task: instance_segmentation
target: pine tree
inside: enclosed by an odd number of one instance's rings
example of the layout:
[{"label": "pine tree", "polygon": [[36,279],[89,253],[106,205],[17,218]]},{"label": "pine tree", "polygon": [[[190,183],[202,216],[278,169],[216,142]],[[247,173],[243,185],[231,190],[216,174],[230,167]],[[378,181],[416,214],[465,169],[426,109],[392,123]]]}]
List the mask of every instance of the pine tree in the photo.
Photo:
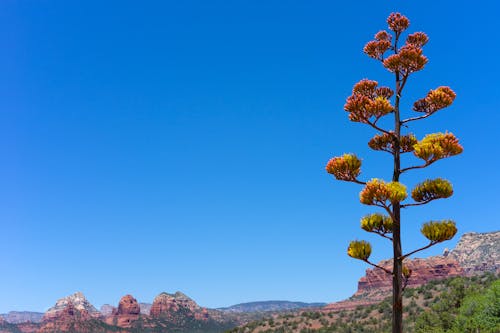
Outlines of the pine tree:
[{"label": "pine tree", "polygon": [[[457,95],[448,87],[442,86],[428,92],[426,96],[414,102],[412,110],[417,113],[403,119],[400,104],[404,89],[409,77],[424,68],[428,61],[427,57],[423,55],[423,47],[428,41],[427,35],[422,32],[408,34],[403,45],[403,33],[410,26],[408,18],[398,13],[391,13],[387,20],[390,32],[383,30],[374,35],[374,40],[366,44],[363,51],[370,57],[380,62],[384,68],[394,75],[395,82],[394,89],[379,86],[377,81],[364,79],[356,83],[344,106],[351,121],[369,125],[379,132],[367,143],[371,149],[391,154],[393,158],[393,174],[391,182],[375,178],[365,182],[358,179],[361,171],[361,160],[353,153],[330,159],[326,167],[327,172],[333,175],[336,179],[360,184],[364,186],[360,194],[360,203],[381,208],[384,214],[376,213],[361,218],[361,228],[368,232],[374,233],[389,240],[393,246],[392,270],[377,265],[369,260],[372,249],[368,241],[353,241],[349,244],[347,252],[349,256],[363,261],[392,275],[393,294],[392,305],[392,333],[402,333],[402,293],[412,272],[403,266],[404,260],[415,253],[452,238],[458,230],[452,220],[432,221],[423,224],[421,232],[429,241],[427,245],[407,253],[403,253],[401,241],[401,208],[424,205],[436,199],[447,198],[454,193],[450,182],[441,178],[426,180],[416,186],[411,193],[412,203],[403,203],[408,197],[406,186],[400,182],[400,176],[412,170],[426,168],[438,160],[460,154],[463,150],[456,137],[450,132],[429,134],[419,141],[413,133],[402,133],[402,129],[408,129],[411,123],[428,117],[452,104]],[[411,153],[423,162],[414,166],[401,167],[401,155]],[[394,116],[394,126],[390,129],[383,128],[378,121],[387,116]]]}]

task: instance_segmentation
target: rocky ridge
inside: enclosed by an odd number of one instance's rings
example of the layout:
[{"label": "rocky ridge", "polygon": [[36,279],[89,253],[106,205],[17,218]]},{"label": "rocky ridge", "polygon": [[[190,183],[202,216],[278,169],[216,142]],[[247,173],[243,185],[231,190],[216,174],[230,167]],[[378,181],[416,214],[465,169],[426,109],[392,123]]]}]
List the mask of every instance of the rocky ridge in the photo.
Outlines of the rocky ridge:
[{"label": "rocky ridge", "polygon": [[313,308],[318,308],[322,307],[326,305],[326,303],[306,303],[302,302],[280,301],[263,301],[261,302],[251,302],[238,304],[228,307],[217,309],[226,312],[244,313],[251,312],[277,312],[294,310],[298,309]]},{"label": "rocky ridge", "polygon": [[[430,281],[453,277],[480,274],[487,272],[500,273],[500,231],[485,233],[466,233],[462,236],[457,245],[452,251],[447,250],[440,256],[435,256],[424,259],[413,259],[405,260],[405,265],[413,271],[408,282],[408,287],[418,287]],[[392,276],[377,268],[368,268],[364,276],[359,279],[357,291],[351,298],[326,305],[323,310],[334,311],[353,309],[361,305],[365,306],[379,302],[388,296],[392,287]],[[378,263],[381,267],[392,269],[392,260],[385,260]]]},{"label": "rocky ridge", "polygon": [[42,313],[37,312],[21,311],[10,311],[9,313],[0,315],[0,318],[3,318],[6,322],[14,324],[24,323],[28,322],[37,323],[41,322],[42,318],[44,314]]},{"label": "rocky ridge", "polygon": [[67,313],[68,308],[76,310],[79,312],[88,314],[90,316],[96,318],[100,318],[101,314],[85,297],[82,292],[76,292],[75,294],[59,299],[54,306],[49,309],[44,315],[42,321],[50,320],[51,318],[58,317],[60,312],[66,311]]},{"label": "rocky ridge", "polygon": [[464,270],[465,274],[472,275],[488,271],[499,274],[500,272],[500,231],[485,233],[477,233],[473,232],[464,234],[459,241],[455,248],[451,251],[445,250],[443,254],[444,257],[451,258],[457,261]]}]

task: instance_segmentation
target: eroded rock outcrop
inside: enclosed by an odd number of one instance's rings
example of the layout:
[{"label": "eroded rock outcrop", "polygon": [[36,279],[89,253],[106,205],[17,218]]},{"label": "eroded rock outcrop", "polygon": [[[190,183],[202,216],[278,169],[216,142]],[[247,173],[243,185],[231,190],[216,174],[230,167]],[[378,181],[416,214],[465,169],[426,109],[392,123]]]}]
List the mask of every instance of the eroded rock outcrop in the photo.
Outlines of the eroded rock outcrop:
[{"label": "eroded rock outcrop", "polygon": [[112,314],[105,319],[106,323],[110,325],[113,325],[125,328],[131,327],[134,322],[139,318],[140,312],[140,308],[139,304],[135,298],[131,295],[127,295],[122,297],[117,308],[112,311]]},{"label": "eroded rock outcrop", "polygon": [[[464,271],[457,261],[453,259],[440,256],[435,256],[424,259],[405,260],[404,265],[410,269],[412,273],[408,282],[408,287],[415,287],[425,284],[429,281],[464,275]],[[381,269],[375,268],[366,270],[366,274],[359,280],[357,294],[363,294],[374,291],[390,290],[392,287],[392,276]],[[386,260],[377,264],[387,269],[392,270],[392,260]]]},{"label": "eroded rock outcrop", "polygon": [[[462,236],[457,245],[452,251],[445,250],[442,256],[435,256],[423,259],[417,259],[405,260],[404,264],[413,271],[408,282],[408,287],[418,287],[430,281],[460,276],[479,274],[486,272],[500,273],[500,231],[486,233],[466,233]],[[357,306],[377,303],[390,295],[392,286],[392,276],[377,268],[368,268],[364,276],[359,279],[357,292],[350,299],[329,304],[323,309],[331,311],[338,311],[356,308]],[[379,266],[392,270],[392,260],[386,260],[378,263]]]},{"label": "eroded rock outcrop", "polygon": [[200,320],[208,319],[210,316],[207,309],[201,307],[190,298],[181,292],[177,292],[174,294],[170,294],[163,292],[155,298],[150,311],[150,316],[154,318],[170,318],[175,321],[179,315],[191,317]]},{"label": "eroded rock outcrop", "polygon": [[49,316],[44,316],[41,327],[39,331],[40,333],[59,332],[63,332],[82,331],[86,321],[92,319],[91,315],[85,309],[81,308],[77,308],[72,302],[68,302],[62,309],[58,308],[57,311],[52,311]]},{"label": "eroded rock outcrop", "polygon": [[462,266],[467,275],[471,275],[480,274],[486,272],[492,272],[500,275],[500,231],[484,233],[465,233],[452,251],[445,251],[444,256],[454,259]]},{"label": "eroded rock outcrop", "polygon": [[68,304],[71,305],[69,309],[74,309],[80,312],[85,313],[94,318],[100,318],[101,314],[85,297],[82,292],[76,292],[75,294],[59,299],[54,306],[49,309],[44,315],[42,321],[50,320],[51,318],[55,318],[59,316],[59,312],[68,310]]}]

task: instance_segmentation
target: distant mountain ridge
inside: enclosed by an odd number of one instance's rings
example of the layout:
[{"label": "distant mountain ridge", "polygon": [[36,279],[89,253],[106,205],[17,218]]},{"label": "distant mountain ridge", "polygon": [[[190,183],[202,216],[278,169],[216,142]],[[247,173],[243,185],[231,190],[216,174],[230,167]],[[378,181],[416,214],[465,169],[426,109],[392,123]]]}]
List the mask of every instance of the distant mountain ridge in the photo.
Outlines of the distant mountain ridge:
[{"label": "distant mountain ridge", "polygon": [[[335,312],[378,303],[390,293],[390,278],[381,270],[367,269],[366,274],[359,280],[357,293],[347,300],[330,304],[320,309],[313,309],[324,304],[282,301],[268,301],[243,303],[220,309],[210,309],[199,306],[196,302],[181,292],[159,294],[152,304],[140,303],[131,295],[123,296],[117,307],[106,305],[102,307],[100,312],[79,292],[60,299],[43,316],[40,324],[34,321],[19,323],[24,318],[30,318],[29,312],[11,315],[18,323],[10,323],[0,315],[0,333],[61,333],[65,332],[78,333],[142,333],[165,332],[188,333],[217,333],[280,312],[299,312],[304,309],[308,312]],[[455,248],[450,251],[446,249],[442,256],[436,256],[423,259],[413,259],[404,262],[413,270],[409,286],[415,287],[431,281],[454,276],[478,275],[487,272],[500,274],[500,231],[486,233],[467,233],[463,235]],[[390,260],[379,263],[380,266],[390,265]]]},{"label": "distant mountain ridge", "polygon": [[322,307],[326,305],[326,303],[307,303],[303,302],[281,301],[258,301],[256,302],[252,302],[242,303],[217,309],[226,312],[240,312],[244,313],[255,312],[279,312],[284,311],[301,309],[308,308],[317,308]]},{"label": "distant mountain ridge", "polygon": [[28,322],[37,323],[41,322],[44,313],[37,312],[21,311],[10,311],[9,313],[5,314],[0,314],[0,318],[2,318],[9,323],[14,324],[16,324]]}]

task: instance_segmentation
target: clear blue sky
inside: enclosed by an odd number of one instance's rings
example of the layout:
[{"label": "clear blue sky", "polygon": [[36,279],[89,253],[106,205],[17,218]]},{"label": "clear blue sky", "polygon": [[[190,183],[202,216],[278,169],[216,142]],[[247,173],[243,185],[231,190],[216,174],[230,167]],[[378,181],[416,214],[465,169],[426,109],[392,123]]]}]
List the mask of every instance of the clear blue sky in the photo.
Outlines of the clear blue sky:
[{"label": "clear blue sky", "polygon": [[[393,78],[375,61],[362,54],[362,47],[378,30],[386,28],[385,19],[391,11],[399,10],[412,21],[410,31],[426,31],[431,39],[425,51],[430,60],[426,69],[410,78],[403,105],[406,109],[431,88],[449,84],[458,94],[455,104],[411,128],[421,138],[425,133],[449,130],[459,137],[465,149],[463,155],[443,161],[402,179],[410,186],[428,177],[443,176],[454,183],[455,196],[404,212],[404,247],[409,250],[426,243],[418,231],[421,223],[430,219],[455,218],[460,232],[499,230],[498,130],[500,118],[498,15],[500,8],[496,1],[376,1],[346,2],[318,1],[149,1],[26,1],[2,0],[0,4],[0,228],[0,313],[12,310],[44,311],[59,298],[81,290],[94,305],[116,304],[121,296],[131,292],[139,301],[150,302],[159,292],[183,291],[204,306],[215,307],[248,301],[277,299],[330,302],[350,296],[367,266],[346,256],[346,246],[352,238],[372,240],[375,260],[390,256],[389,243],[359,229],[359,217],[375,210],[358,202],[359,185],[336,182],[323,169],[329,157],[355,151],[364,160],[363,177],[391,177],[389,155],[369,151],[365,142],[375,133],[364,125],[349,122],[342,106],[354,83],[365,77],[390,85]],[[453,247],[459,237],[422,255],[440,254],[444,247]]]}]

